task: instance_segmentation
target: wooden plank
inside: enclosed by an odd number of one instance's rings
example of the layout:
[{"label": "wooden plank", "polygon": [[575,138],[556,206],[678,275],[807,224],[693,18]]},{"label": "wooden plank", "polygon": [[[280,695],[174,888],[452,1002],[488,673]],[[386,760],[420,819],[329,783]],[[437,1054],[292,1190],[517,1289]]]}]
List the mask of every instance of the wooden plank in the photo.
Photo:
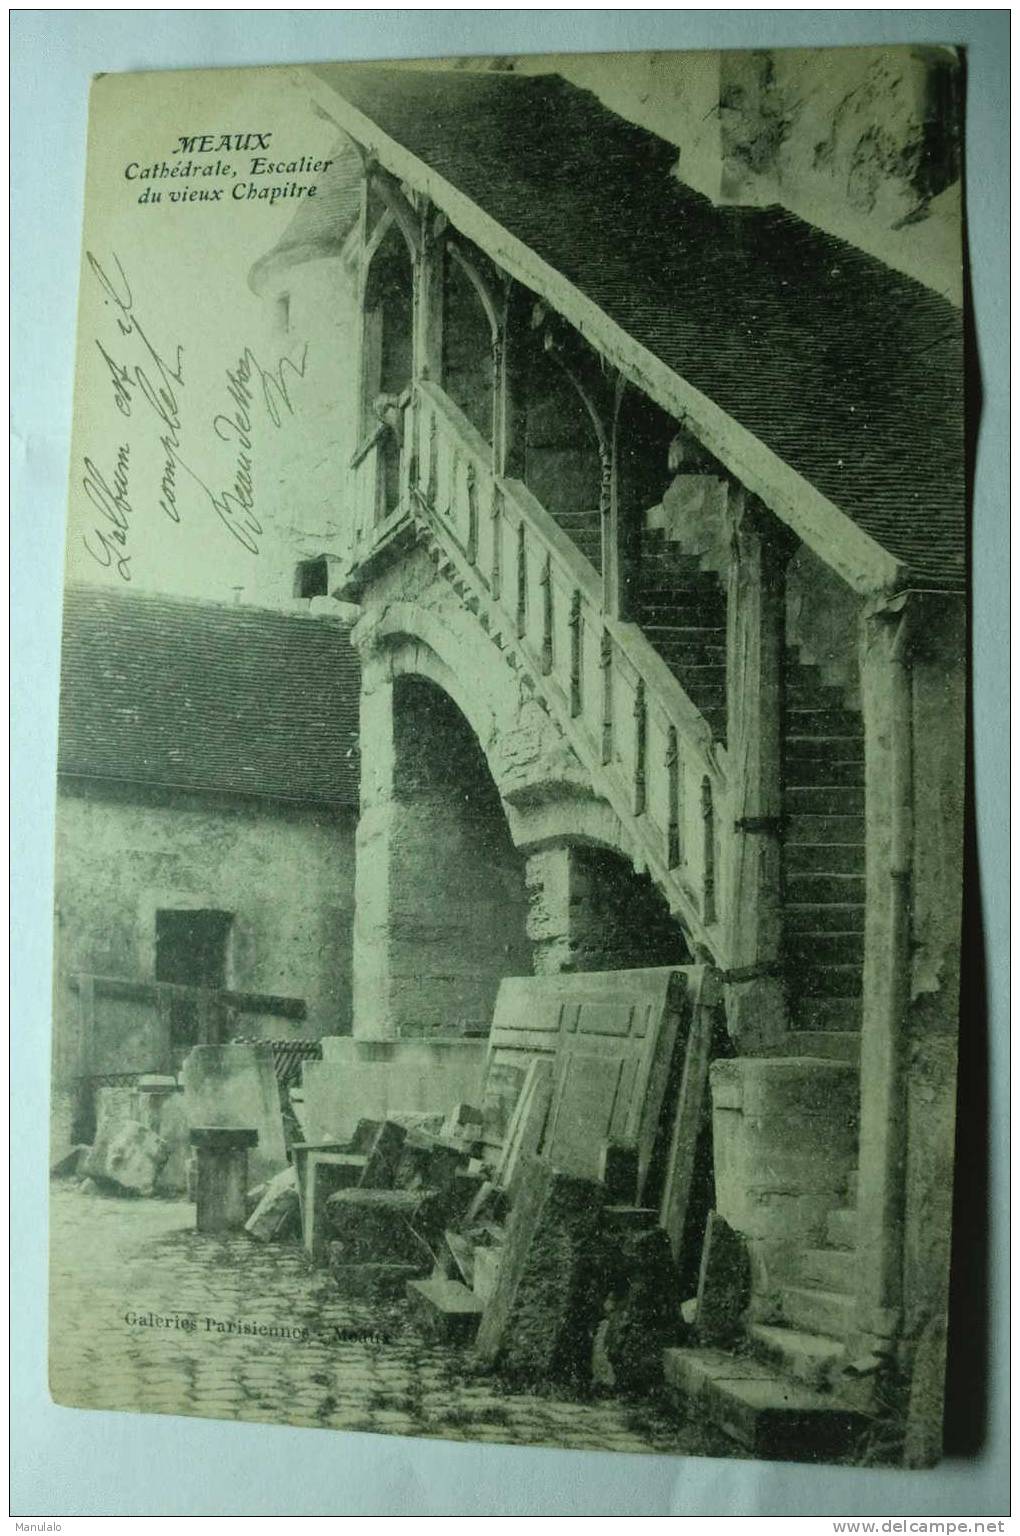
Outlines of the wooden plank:
[{"label": "wooden plank", "polygon": [[512,1061],[553,1063],[551,1103],[542,1154],[563,1171],[583,1178],[598,1179],[604,1142],[620,1141],[636,1148],[642,1192],[649,1173],[670,1071],[677,1030],[687,1009],[687,994],[700,973],[700,968],[660,967],[626,971],[505,979],[500,988],[490,1040],[489,1071],[504,1069]]},{"label": "wooden plank", "polygon": [[509,1124],[503,1152],[496,1174],[496,1183],[502,1188],[512,1192],[516,1173],[522,1161],[538,1153],[547,1121],[553,1088],[553,1063],[549,1060],[536,1059],[531,1062],[521,1093]]},{"label": "wooden plank", "polygon": [[679,1260],[690,1199],[697,1147],[707,1112],[708,1071],[719,1017],[719,994],[715,973],[711,971],[702,977],[693,1002],[693,1016],[686,1046],[683,1073],[675,1109],[665,1181],[660,1207],[660,1224],[667,1234],[674,1260]]}]

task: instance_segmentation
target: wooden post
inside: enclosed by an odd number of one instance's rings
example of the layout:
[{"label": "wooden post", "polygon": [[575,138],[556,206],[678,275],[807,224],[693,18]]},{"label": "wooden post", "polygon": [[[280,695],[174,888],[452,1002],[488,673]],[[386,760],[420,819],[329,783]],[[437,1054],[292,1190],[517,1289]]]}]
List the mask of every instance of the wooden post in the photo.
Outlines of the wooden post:
[{"label": "wooden post", "polygon": [[570,712],[573,719],[582,713],[583,703],[582,695],[583,683],[583,623],[581,593],[575,589],[572,593],[569,619],[570,633]]},{"label": "wooden post", "polygon": [[866,901],[862,1015],[856,1326],[877,1348],[895,1339],[902,1319],[907,1120],[906,1107],[906,1059],[911,977],[911,908],[913,873],[913,773],[912,678],[909,653],[911,615],[905,599],[863,620],[861,685],[865,735]]},{"label": "wooden post", "polygon": [[683,1071],[676,1104],[658,1224],[666,1231],[675,1263],[679,1262],[690,1202],[698,1143],[710,1111],[707,1088],[719,1002],[718,978],[715,972],[705,971],[698,980],[693,998],[689,998],[690,1015],[684,1055]]},{"label": "wooden post", "polygon": [[782,892],[782,674],[785,643],[785,568],[789,555],[787,539],[776,520],[732,490],[733,538],[727,601],[727,684],[728,736],[732,792],[732,825],[726,829],[729,848],[728,947],[733,977],[727,991],[728,1026],[740,1049],[768,1048],[783,1036],[787,1027],[785,987],[781,971],[783,931]]}]

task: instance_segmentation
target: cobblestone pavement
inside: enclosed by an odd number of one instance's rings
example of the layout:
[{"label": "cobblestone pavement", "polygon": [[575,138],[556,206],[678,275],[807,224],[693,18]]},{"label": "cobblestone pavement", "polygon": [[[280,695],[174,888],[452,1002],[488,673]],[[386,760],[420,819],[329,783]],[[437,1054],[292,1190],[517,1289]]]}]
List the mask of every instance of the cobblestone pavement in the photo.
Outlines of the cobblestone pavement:
[{"label": "cobblestone pavement", "polygon": [[[178,1201],[118,1199],[55,1180],[51,1186],[51,1387],[56,1401],[70,1405],[453,1438],[640,1452],[718,1453],[694,1426],[681,1431],[664,1408],[608,1397],[578,1400],[505,1390],[496,1378],[472,1372],[470,1352],[424,1343],[411,1326],[403,1304],[355,1303],[337,1296],[326,1271],[311,1267],[297,1244],[261,1244],[243,1235],[223,1237],[195,1233],[193,1205]],[[221,1324],[240,1322],[292,1331],[288,1338],[226,1330]]]}]

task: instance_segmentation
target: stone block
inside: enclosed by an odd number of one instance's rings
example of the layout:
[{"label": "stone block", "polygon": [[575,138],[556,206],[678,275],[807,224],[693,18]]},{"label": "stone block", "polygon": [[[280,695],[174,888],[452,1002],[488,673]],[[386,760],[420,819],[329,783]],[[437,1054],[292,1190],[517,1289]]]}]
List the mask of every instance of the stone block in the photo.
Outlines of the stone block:
[{"label": "stone block", "polygon": [[86,1176],[112,1184],[121,1190],[140,1195],[151,1195],[154,1191],[157,1177],[170,1152],[169,1146],[155,1133],[135,1120],[118,1121],[109,1116],[102,1123],[93,1146],[82,1165],[82,1171]]},{"label": "stone block", "polygon": [[405,1114],[445,1116],[451,1104],[458,1102],[479,1103],[487,1044],[486,1040],[444,1039],[369,1040],[329,1035],[322,1040],[323,1061],[303,1063],[302,1084],[306,1103],[307,1139],[350,1141],[360,1118],[369,1117],[381,1121]]},{"label": "stone block", "polygon": [[510,1215],[503,1262],[478,1333],[477,1345],[481,1358],[513,1378],[532,1381],[552,1379],[589,1380],[593,1341],[608,1287],[600,1232],[603,1192],[600,1184],[562,1173],[534,1157],[522,1166],[518,1196]]},{"label": "stone block", "polygon": [[696,1333],[699,1343],[724,1347],[738,1342],[751,1297],[751,1271],[746,1242],[715,1210],[709,1213],[703,1245],[698,1285]]},{"label": "stone block", "polygon": [[472,1341],[476,1335],[483,1310],[483,1302],[462,1283],[442,1277],[434,1276],[428,1279],[412,1280],[405,1289],[413,1320],[425,1337],[444,1343],[464,1344]]},{"label": "stone block", "polygon": [[300,1212],[295,1169],[289,1166],[267,1183],[262,1197],[245,1224],[245,1230],[260,1241],[283,1241],[296,1238],[300,1232]]},{"label": "stone block", "polygon": [[253,1127],[258,1133],[258,1142],[249,1159],[253,1184],[267,1180],[287,1166],[287,1159],[280,1096],[271,1044],[196,1046],[184,1061],[182,1073],[185,1112],[190,1126],[210,1128]]},{"label": "stone block", "polygon": [[363,1176],[367,1160],[365,1156],[344,1152],[310,1151],[304,1162],[304,1171],[302,1213],[302,1234],[306,1250],[314,1259],[321,1259],[324,1255],[327,1236],[326,1221],[326,1207],[329,1197],[342,1189],[358,1186]]},{"label": "stone block", "polygon": [[345,1263],[342,1257],[342,1246],[331,1242],[328,1246],[329,1270],[340,1294],[348,1298],[367,1301],[390,1300],[405,1297],[408,1282],[426,1277],[428,1273],[428,1265],[411,1263]]},{"label": "stone block", "polygon": [[505,1191],[489,1180],[482,1179],[475,1187],[469,1198],[463,1217],[465,1225],[471,1226],[484,1221],[492,1221],[499,1222],[506,1215],[509,1205]]},{"label": "stone block", "polygon": [[349,1264],[368,1263],[435,1263],[436,1241],[432,1211],[434,1196],[428,1191],[383,1190],[358,1188],[341,1190],[326,1201],[326,1229],[334,1240],[333,1247],[337,1262]]},{"label": "stone block", "polygon": [[618,1391],[647,1394],[661,1386],[663,1350],[682,1342],[686,1331],[680,1309],[677,1269],[673,1261],[668,1236],[661,1227],[632,1231],[612,1245],[605,1268],[618,1267],[603,1344]]},{"label": "stone block", "polygon": [[196,1155],[197,1172],[196,1187],[196,1230],[208,1233],[242,1230],[247,1219],[246,1197],[249,1188],[248,1167],[249,1151],[257,1145],[258,1132],[254,1128],[193,1127],[190,1134]]},{"label": "stone block", "polygon": [[503,1257],[502,1245],[488,1245],[474,1244],[473,1251],[472,1290],[483,1304],[488,1302],[495,1290]]}]

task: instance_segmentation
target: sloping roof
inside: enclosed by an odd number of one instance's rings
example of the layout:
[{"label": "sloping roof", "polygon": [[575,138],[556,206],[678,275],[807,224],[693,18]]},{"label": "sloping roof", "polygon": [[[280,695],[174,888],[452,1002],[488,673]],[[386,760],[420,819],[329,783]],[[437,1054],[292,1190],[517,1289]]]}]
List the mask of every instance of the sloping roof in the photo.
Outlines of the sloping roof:
[{"label": "sloping roof", "polygon": [[331,153],[332,165],[318,181],[315,196],[301,200],[294,215],[277,244],[256,263],[250,275],[251,286],[258,292],[266,279],[276,272],[307,261],[339,254],[344,242],[360,215],[363,169],[361,157],[352,143],[345,136]]},{"label": "sloping roof", "polygon": [[965,573],[962,316],[948,301],[861,251],[780,208],[720,208],[676,179],[676,147],[610,113],[594,96],[553,75],[318,66],[316,72],[344,100],[536,254],[674,373],[700,391],[826,497],[924,584],[959,589]]},{"label": "sloping roof", "polygon": [[357,805],[359,668],[346,625],[266,610],[86,587],[68,587],[64,605],[58,768],[64,774],[191,790],[251,795],[290,801]]}]

